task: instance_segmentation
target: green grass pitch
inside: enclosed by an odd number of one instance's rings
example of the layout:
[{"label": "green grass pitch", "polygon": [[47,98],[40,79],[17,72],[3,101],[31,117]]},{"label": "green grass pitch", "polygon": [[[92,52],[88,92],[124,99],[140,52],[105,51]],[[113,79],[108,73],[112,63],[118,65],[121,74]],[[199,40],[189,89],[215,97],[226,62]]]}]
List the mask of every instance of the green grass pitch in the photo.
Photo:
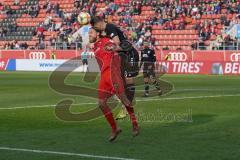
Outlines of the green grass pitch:
[{"label": "green grass pitch", "polygon": [[[239,160],[240,156],[240,76],[234,76],[172,75],[164,75],[163,79],[169,81],[175,86],[171,94],[161,97],[141,98],[137,98],[136,111],[140,118],[141,134],[134,139],[131,134],[131,126],[128,119],[122,120],[117,123],[124,130],[115,142],[111,143],[107,141],[110,132],[110,128],[103,117],[87,122],[65,122],[56,118],[53,105],[57,104],[62,98],[70,98],[74,99],[77,105],[72,108],[72,112],[81,112],[96,107],[96,99],[80,96],[71,96],[59,94],[50,89],[48,85],[48,78],[50,73],[32,72],[0,72],[0,160],[77,160],[100,159],[102,158],[93,156],[103,156],[102,159],[126,159],[159,160]],[[77,85],[85,84],[93,87],[97,87],[97,82],[89,84],[81,81],[83,74],[77,73],[73,73],[65,82]],[[13,150],[14,147],[19,150]],[[85,154],[90,155],[87,158]]]}]

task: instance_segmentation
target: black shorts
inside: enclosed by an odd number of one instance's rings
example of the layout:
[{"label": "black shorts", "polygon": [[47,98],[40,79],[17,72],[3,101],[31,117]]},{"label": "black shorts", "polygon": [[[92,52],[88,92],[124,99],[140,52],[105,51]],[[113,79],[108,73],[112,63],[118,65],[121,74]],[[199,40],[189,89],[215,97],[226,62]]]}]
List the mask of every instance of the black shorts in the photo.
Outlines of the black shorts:
[{"label": "black shorts", "polygon": [[122,73],[124,77],[129,77],[127,78],[136,77],[138,75],[139,71],[139,64],[138,66],[139,60],[139,55],[138,51],[134,48],[133,48],[127,52],[121,52],[119,53],[121,57],[121,67]]},{"label": "black shorts", "polygon": [[155,78],[156,77],[155,72],[155,68],[154,63],[150,64],[146,64],[146,66],[144,63],[143,70],[143,77],[146,78]]},{"label": "black shorts", "polygon": [[83,65],[88,65],[88,60],[87,59],[83,59],[82,61]]}]

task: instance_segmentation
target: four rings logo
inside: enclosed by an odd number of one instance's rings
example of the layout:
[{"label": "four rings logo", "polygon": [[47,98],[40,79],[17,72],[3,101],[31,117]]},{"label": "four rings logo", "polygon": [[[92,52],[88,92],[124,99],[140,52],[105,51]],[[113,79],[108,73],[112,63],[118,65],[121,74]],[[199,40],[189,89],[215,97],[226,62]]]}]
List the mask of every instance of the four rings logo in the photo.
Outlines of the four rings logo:
[{"label": "four rings logo", "polygon": [[240,53],[233,53],[232,55],[231,53],[230,60],[233,62],[239,62],[240,60]]},{"label": "four rings logo", "polygon": [[168,55],[168,59],[171,61],[186,61],[187,59],[187,54],[183,52],[170,52]]},{"label": "four rings logo", "polygon": [[4,61],[0,61],[0,68],[4,68],[5,64],[5,62]]},{"label": "four rings logo", "polygon": [[46,53],[44,52],[30,52],[29,55],[29,59],[46,59]]}]

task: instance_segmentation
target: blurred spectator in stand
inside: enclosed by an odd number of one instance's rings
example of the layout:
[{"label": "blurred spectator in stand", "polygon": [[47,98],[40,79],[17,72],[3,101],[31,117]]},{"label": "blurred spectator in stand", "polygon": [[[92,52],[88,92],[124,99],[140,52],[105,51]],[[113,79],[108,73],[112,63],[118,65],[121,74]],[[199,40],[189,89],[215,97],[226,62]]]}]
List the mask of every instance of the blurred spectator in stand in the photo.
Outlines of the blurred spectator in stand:
[{"label": "blurred spectator in stand", "polygon": [[44,26],[45,30],[48,30],[50,26],[51,28],[52,24],[52,17],[51,16],[47,16],[44,21],[43,24],[43,28]]},{"label": "blurred spectator in stand", "polygon": [[3,29],[4,28],[0,27],[0,37],[4,36],[3,35]]},{"label": "blurred spectator in stand", "polygon": [[53,8],[53,7],[50,1],[48,0],[44,6],[44,9],[46,9],[46,13],[51,13],[51,12]]},{"label": "blurred spectator in stand", "polygon": [[96,13],[97,7],[95,3],[94,2],[91,6],[90,11],[91,12],[89,12],[91,16],[94,16]]},{"label": "blurred spectator in stand", "polygon": [[39,27],[37,27],[36,32],[36,34],[35,34],[38,41],[39,43],[41,43],[39,42],[44,40],[44,33],[43,35],[44,31],[46,31],[42,24],[41,23]]},{"label": "blurred spectator in stand", "polygon": [[138,40],[136,44],[137,47],[140,48],[142,46],[143,42],[145,39],[146,38],[142,35]]},{"label": "blurred spectator in stand", "polygon": [[23,50],[28,48],[28,44],[25,42],[24,42],[20,44],[20,49],[24,49]]},{"label": "blurred spectator in stand", "polygon": [[169,48],[170,47],[167,46],[163,47],[163,50],[169,50]]},{"label": "blurred spectator in stand", "polygon": [[56,13],[60,18],[60,7],[58,2],[57,1],[55,5],[53,5],[53,9],[54,13]]},{"label": "blurred spectator in stand", "polygon": [[80,0],[75,0],[74,3],[74,7],[78,9],[79,7],[80,9]]},{"label": "blurred spectator in stand", "polygon": [[14,1],[13,5],[18,6],[20,2],[20,0],[14,0]]},{"label": "blurred spectator in stand", "polygon": [[10,6],[5,6],[4,10],[7,16],[10,17],[11,17],[11,16],[13,13],[13,11]]},{"label": "blurred spectator in stand", "polygon": [[17,50],[20,49],[20,45],[19,45],[18,41],[14,40],[13,43],[14,48],[12,48]]}]

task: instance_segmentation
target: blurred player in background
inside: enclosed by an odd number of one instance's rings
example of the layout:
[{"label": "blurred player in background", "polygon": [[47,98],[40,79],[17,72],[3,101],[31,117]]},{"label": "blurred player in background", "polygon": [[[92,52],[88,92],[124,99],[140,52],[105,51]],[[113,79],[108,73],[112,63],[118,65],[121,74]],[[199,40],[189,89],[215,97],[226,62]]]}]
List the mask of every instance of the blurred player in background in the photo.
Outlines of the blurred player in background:
[{"label": "blurred player in background", "polygon": [[95,29],[91,28],[89,34],[89,39],[91,43],[94,43],[94,53],[100,68],[101,72],[101,77],[99,82],[98,93],[99,102],[99,106],[106,118],[112,129],[112,131],[111,135],[109,139],[110,142],[116,139],[118,135],[121,131],[117,126],[110,108],[109,107],[107,103],[108,99],[114,95],[117,95],[120,100],[125,107],[130,117],[133,127],[133,136],[137,136],[139,134],[139,130],[137,121],[135,116],[133,107],[127,97],[125,93],[124,79],[121,75],[120,64],[121,66],[121,57],[115,52],[110,49],[110,48],[114,48],[116,46],[110,39],[106,37],[102,38],[99,38],[100,33],[98,33]]},{"label": "blurred player in background", "polygon": [[75,32],[72,36],[72,42],[76,42],[77,38],[80,36],[82,40],[82,48],[83,52],[88,52],[89,50],[89,31],[91,27],[90,20],[91,22],[91,17],[89,13],[85,12],[81,12],[78,16],[78,21],[81,26],[79,30]]},{"label": "blurred player in background", "polygon": [[162,95],[162,91],[160,87],[160,85],[157,79],[156,80],[155,69],[155,64],[156,60],[155,51],[149,47],[149,43],[148,42],[144,42],[144,48],[141,52],[141,57],[140,68],[141,68],[143,64],[143,74],[145,87],[145,91],[144,96],[147,97],[149,96],[149,83],[151,78],[153,84],[158,91],[158,94],[161,95]]},{"label": "blurred player in background", "polygon": [[88,52],[84,51],[81,53],[81,58],[83,65],[83,72],[88,72]]},{"label": "blurred player in background", "polygon": [[[103,36],[106,36],[112,40],[116,45],[117,46],[113,49],[118,52],[121,57],[122,61],[121,63],[122,77],[124,77],[125,81],[126,94],[130,102],[132,103],[134,99],[135,93],[134,76],[135,78],[138,74],[139,70],[138,64],[139,60],[139,55],[137,50],[133,47],[131,43],[128,42],[126,37],[119,27],[115,26],[115,25],[110,23],[106,23],[102,17],[97,16],[92,19],[92,24],[95,29],[99,31],[100,31]],[[127,113],[123,106],[122,109],[119,114],[118,114],[116,119],[126,118],[127,114]]]}]

